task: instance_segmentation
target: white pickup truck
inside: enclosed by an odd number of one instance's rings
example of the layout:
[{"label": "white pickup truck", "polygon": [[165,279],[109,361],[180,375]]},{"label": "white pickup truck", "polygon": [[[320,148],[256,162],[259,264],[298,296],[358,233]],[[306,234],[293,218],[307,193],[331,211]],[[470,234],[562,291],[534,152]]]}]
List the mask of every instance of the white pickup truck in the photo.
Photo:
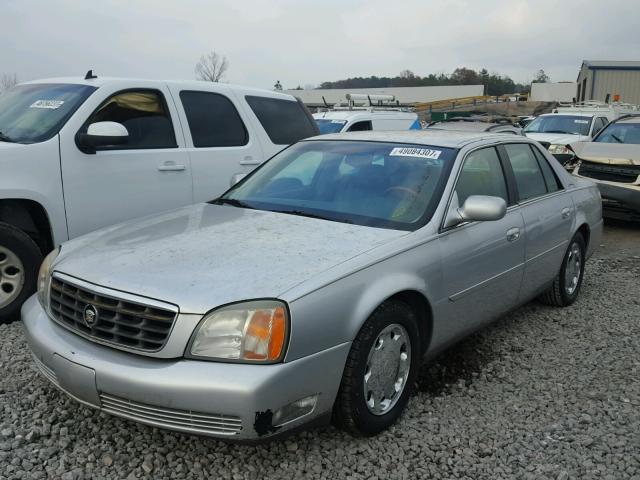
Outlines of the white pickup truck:
[{"label": "white pickup truck", "polygon": [[232,182],[290,144],[319,132],[314,120],[301,102],[291,95],[216,83],[97,78],[89,72],[85,78],[50,79],[21,84],[0,95],[0,323],[13,319],[25,299],[35,291],[38,268],[43,256],[63,241],[108,225],[149,214],[215,198],[227,189]]}]

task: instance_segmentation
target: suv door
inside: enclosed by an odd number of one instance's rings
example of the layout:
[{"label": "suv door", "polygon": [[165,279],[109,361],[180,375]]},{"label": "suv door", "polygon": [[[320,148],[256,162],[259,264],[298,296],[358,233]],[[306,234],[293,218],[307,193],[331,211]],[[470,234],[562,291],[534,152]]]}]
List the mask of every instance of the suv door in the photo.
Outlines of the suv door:
[{"label": "suv door", "polygon": [[248,173],[264,160],[262,151],[252,126],[236,107],[231,96],[227,95],[226,86],[214,86],[215,90],[197,90],[172,87],[172,93],[179,106],[179,111],[184,124],[188,153],[190,158],[193,177],[194,202],[202,202],[216,198],[230,187],[234,176]]},{"label": "suv door", "polygon": [[[193,200],[191,175],[188,156],[182,147],[184,143],[174,107],[168,100],[168,92],[165,86],[150,88],[133,88],[105,93],[94,101],[91,113],[78,120],[82,125],[62,134],[60,141],[62,176],[69,234],[70,238],[83,234],[104,226],[149,214],[190,204]],[[126,127],[129,134],[128,144],[100,147],[94,155],[82,152],[76,142],[76,133],[85,133],[90,124],[101,121],[118,122]]]},{"label": "suv door", "polygon": [[445,307],[452,325],[463,317],[468,322],[463,328],[470,330],[512,308],[517,302],[523,271],[524,256],[523,219],[505,178],[503,162],[494,147],[484,147],[469,153],[463,162],[447,211],[457,208],[471,195],[489,195],[504,198],[508,205],[506,216],[497,221],[463,223],[448,229],[443,229],[439,239],[442,254],[445,285],[448,301]]},{"label": "suv door", "polygon": [[544,289],[559,271],[569,238],[570,230],[573,221],[574,207],[570,196],[566,195],[563,187],[546,158],[535,146],[525,143],[516,143],[500,146],[502,154],[506,156],[513,173],[518,196],[518,201],[524,218],[526,243],[524,279],[521,294],[521,300],[528,300]]}]

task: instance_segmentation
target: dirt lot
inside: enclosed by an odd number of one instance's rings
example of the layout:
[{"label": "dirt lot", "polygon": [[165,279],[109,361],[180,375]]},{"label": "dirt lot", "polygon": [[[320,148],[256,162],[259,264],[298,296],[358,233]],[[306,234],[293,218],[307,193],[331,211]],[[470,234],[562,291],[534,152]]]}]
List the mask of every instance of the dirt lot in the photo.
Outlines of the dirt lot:
[{"label": "dirt lot", "polygon": [[34,372],[19,323],[0,327],[0,478],[198,478],[251,479],[268,478],[385,479],[389,478],[542,479],[640,479],[640,227],[611,222],[596,256],[588,264],[584,287],[578,302],[568,309],[555,309],[534,302],[521,308],[449,350],[421,371],[416,392],[399,424],[386,433],[367,439],[355,439],[333,428],[303,433],[288,439],[259,446],[241,446],[167,432],[119,420],[81,406],[65,397]]}]

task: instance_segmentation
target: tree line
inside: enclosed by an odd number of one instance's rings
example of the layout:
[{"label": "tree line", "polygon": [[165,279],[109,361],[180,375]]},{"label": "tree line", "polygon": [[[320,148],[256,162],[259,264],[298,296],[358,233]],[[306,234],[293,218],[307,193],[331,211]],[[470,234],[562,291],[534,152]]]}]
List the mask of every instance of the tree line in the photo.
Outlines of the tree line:
[{"label": "tree line", "polygon": [[[468,85],[476,85],[481,84],[485,86],[485,95],[500,95],[514,93],[530,92],[530,84],[515,83],[509,76],[499,74],[494,72],[490,73],[485,69],[477,71],[464,67],[456,68],[451,74],[430,74],[423,77],[416,75],[411,70],[404,70],[396,77],[380,77],[376,76],[351,78],[335,81],[322,82],[318,88],[322,89],[345,88],[378,88],[401,87],[432,86]],[[532,82],[547,82],[550,78],[540,69]]]}]

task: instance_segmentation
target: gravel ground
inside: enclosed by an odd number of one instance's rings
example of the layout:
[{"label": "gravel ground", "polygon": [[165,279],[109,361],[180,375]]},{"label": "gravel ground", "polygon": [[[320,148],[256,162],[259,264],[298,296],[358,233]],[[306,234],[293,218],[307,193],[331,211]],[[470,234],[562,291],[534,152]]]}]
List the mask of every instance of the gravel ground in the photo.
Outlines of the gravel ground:
[{"label": "gravel ground", "polygon": [[0,478],[193,478],[250,479],[267,478],[385,479],[389,478],[542,479],[640,479],[640,228],[608,225],[603,248],[588,264],[586,280],[579,301],[568,309],[555,309],[532,302],[452,348],[421,371],[417,390],[400,422],[393,429],[372,439],[355,439],[331,427],[259,446],[239,446],[150,428],[110,417],[73,403],[33,371],[19,323],[0,327]]}]

